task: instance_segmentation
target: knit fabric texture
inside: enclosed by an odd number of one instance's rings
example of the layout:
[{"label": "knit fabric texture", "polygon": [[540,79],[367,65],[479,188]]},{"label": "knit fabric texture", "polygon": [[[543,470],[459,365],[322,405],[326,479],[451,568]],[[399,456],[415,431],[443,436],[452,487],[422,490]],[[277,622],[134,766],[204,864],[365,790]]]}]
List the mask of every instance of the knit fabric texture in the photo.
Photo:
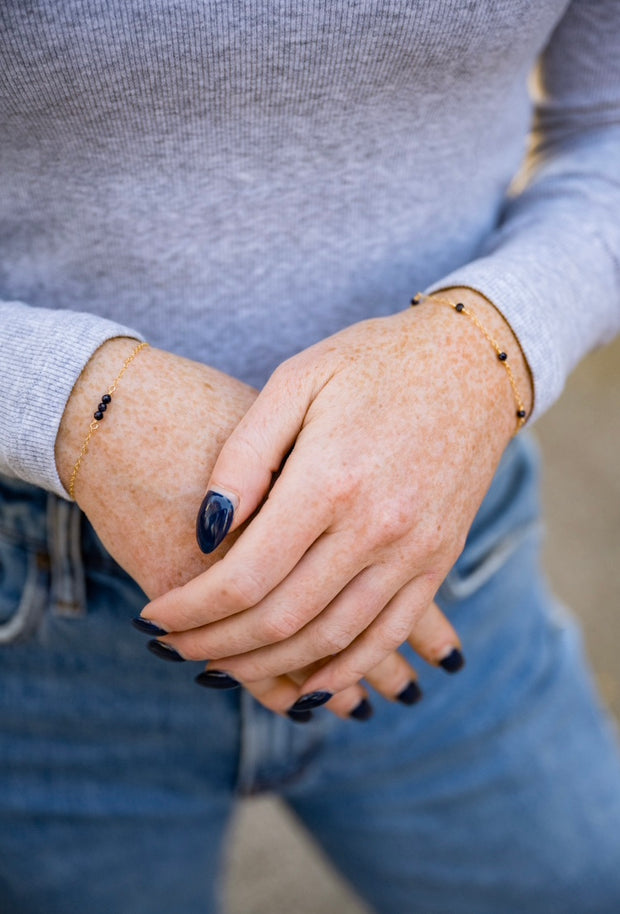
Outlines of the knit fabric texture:
[{"label": "knit fabric texture", "polygon": [[614,0],[416,0],[105,0],[4,0],[0,7],[0,323],[0,469],[66,496],[54,464],[54,443],[65,403],[85,363],[106,338],[127,334],[218,368],[260,387],[280,361],[352,322],[401,310],[415,291],[457,284],[480,290],[496,304],[516,332],[534,375],[536,416],[556,399],[570,370],[584,354],[620,330],[620,3]]}]

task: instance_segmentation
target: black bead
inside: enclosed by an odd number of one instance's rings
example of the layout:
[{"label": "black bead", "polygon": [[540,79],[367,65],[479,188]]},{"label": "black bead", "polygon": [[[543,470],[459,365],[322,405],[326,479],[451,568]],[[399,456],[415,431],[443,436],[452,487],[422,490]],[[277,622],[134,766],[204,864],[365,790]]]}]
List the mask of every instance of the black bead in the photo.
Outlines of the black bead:
[{"label": "black bead", "polygon": [[523,409],[521,409],[517,411],[517,417],[521,419],[525,418],[526,416],[527,415],[525,410]]},{"label": "black bead", "polygon": [[417,305],[420,303],[421,299],[420,297],[416,295],[416,296],[412,298],[410,304],[413,306]]},{"label": "black bead", "polygon": [[98,411],[103,412],[105,412],[107,408],[107,406],[105,403],[101,402],[100,402],[98,406]]},{"label": "black bead", "polygon": [[465,307],[463,303],[457,303],[455,306],[455,310],[460,313],[460,312],[464,311],[464,310]]},{"label": "black bead", "polygon": [[498,359],[503,362],[507,360],[507,353],[502,351],[503,352],[498,353]]},{"label": "black bead", "polygon": [[102,399],[102,403],[106,404],[106,405],[110,403],[112,398],[110,394],[107,393],[102,396],[101,401]]},{"label": "black bead", "polygon": [[103,412],[102,412],[98,410],[94,414],[94,419],[98,421],[102,420],[104,416]]}]

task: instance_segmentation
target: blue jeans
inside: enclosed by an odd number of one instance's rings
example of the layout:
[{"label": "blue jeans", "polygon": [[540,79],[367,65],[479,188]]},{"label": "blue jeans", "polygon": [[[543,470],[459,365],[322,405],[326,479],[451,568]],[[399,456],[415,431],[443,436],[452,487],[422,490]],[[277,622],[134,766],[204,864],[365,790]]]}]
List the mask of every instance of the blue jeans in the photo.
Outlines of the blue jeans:
[{"label": "blue jeans", "polygon": [[271,714],[244,692],[213,693],[193,685],[197,664],[166,665],[145,650],[144,639],[128,623],[144,604],[144,595],[107,554],[77,507],[12,479],[0,481],[0,910],[5,914],[172,914],[212,914],[219,909],[219,883],[227,825],[238,795],[277,791],[373,909],[384,914],[616,914],[620,911],[620,764],[613,729],[601,710],[585,665],[578,629],[550,595],[538,565],[540,533],[535,449],[526,436],[511,444],[470,533],[465,550],[441,589],[438,600],[462,636],[468,666],[454,678],[413,658],[426,697],[417,707],[406,707],[375,697],[376,714],[369,723],[341,722],[323,708],[306,727]]}]

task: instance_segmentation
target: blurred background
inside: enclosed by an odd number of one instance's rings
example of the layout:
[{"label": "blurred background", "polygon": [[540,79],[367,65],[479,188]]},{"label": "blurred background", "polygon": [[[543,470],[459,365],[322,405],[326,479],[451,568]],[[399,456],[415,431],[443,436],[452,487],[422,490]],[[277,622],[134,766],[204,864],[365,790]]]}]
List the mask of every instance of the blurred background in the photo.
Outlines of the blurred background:
[{"label": "blurred background", "polygon": [[[547,530],[545,564],[555,590],[582,620],[590,655],[602,693],[616,720],[620,723],[620,339],[615,344],[592,354],[573,374],[560,401],[536,424],[535,431],[546,459],[543,486]],[[360,903],[279,803],[269,797],[243,801],[235,827],[228,883],[228,914],[367,914],[367,909]]]}]

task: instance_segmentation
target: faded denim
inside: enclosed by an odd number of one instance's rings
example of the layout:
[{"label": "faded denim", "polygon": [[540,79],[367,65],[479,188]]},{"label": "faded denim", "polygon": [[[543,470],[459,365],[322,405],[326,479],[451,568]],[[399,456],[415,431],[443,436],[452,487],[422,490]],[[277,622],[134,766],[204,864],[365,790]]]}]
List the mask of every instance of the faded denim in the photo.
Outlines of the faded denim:
[{"label": "faded denim", "polygon": [[172,914],[212,914],[221,909],[219,881],[227,826],[237,797],[263,791],[279,792],[368,904],[383,914],[616,914],[620,909],[620,766],[614,730],[599,707],[584,661],[578,628],[550,594],[539,568],[540,527],[536,451],[527,435],[510,445],[462,553],[437,598],[461,634],[468,666],[453,678],[413,658],[426,697],[411,709],[373,697],[377,713],[368,723],[342,722],[322,708],[305,727],[271,714],[243,692],[211,692],[193,684],[202,664],[164,664],[145,651],[145,639],[128,624],[144,605],[144,595],[102,548],[94,532],[75,506],[15,480],[2,479],[0,489],[0,908],[3,914]]}]

